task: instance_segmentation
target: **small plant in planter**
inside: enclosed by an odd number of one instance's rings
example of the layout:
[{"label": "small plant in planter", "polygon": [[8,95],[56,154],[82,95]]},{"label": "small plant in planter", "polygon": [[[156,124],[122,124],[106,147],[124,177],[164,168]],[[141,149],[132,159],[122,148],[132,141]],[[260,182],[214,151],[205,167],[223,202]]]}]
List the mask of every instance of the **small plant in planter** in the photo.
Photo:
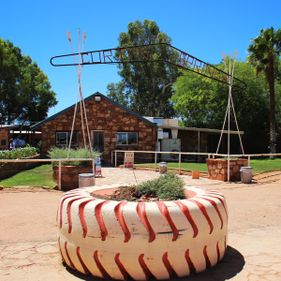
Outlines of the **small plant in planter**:
[{"label": "small plant in planter", "polygon": [[[84,173],[92,173],[92,161],[62,161],[61,174],[61,188],[64,190],[68,190],[73,189],[78,187],[79,178],[79,174]],[[58,159],[77,158],[81,158],[94,160],[97,156],[101,155],[98,152],[83,148],[75,149],[71,149],[69,150],[65,148],[53,148],[49,150],[48,155],[51,159]],[[52,162],[53,168],[53,176],[54,180],[58,183],[59,179],[59,166],[58,168],[59,163],[57,162]]]},{"label": "small plant in planter", "polygon": [[117,200],[117,201],[121,200],[134,201],[146,201],[169,200],[174,200],[187,198],[184,192],[184,184],[183,180],[174,174],[165,174],[156,179],[152,180],[146,181],[138,185],[128,186],[122,186],[118,187],[112,195],[110,195],[108,199]]}]

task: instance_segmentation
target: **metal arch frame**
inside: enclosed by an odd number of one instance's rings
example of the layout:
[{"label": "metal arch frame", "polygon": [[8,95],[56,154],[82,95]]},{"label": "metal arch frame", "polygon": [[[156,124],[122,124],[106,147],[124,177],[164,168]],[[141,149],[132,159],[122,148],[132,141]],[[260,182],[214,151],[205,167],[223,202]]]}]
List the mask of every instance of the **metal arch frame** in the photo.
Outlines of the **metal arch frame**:
[{"label": "metal arch frame", "polygon": [[[50,59],[50,63],[52,66],[59,67],[102,64],[114,64],[137,63],[158,62],[162,62],[170,64],[185,70],[187,70],[208,78],[224,84],[229,85],[229,79],[230,74],[224,71],[185,52],[167,43],[156,43],[152,44],[133,46],[112,48],[72,53],[54,56]],[[160,58],[156,59],[151,58],[150,55],[149,49],[155,47],[161,47],[162,45],[172,52],[178,55],[175,61],[171,61]],[[127,59],[122,55],[123,53],[132,54],[132,50],[138,50],[136,49],[143,50],[142,57],[134,59]],[[77,58],[76,62],[68,63],[63,63],[55,62],[58,60],[70,58],[68,57]],[[245,88],[247,83],[233,76],[233,79],[238,83],[239,87]]]}]

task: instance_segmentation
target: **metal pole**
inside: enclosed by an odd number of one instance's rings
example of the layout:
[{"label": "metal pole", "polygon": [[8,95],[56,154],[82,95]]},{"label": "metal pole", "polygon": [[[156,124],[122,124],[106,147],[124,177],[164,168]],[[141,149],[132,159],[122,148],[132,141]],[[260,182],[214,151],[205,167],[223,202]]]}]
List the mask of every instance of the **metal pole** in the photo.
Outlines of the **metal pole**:
[{"label": "metal pole", "polygon": [[59,172],[58,179],[58,189],[61,190],[61,161],[59,161],[59,165],[58,174]]},{"label": "metal pole", "polygon": [[117,152],[115,150],[115,167],[117,167]]},{"label": "metal pole", "polygon": [[155,160],[154,158],[155,164],[155,171],[157,171],[157,152],[155,152],[155,158],[154,156]]}]

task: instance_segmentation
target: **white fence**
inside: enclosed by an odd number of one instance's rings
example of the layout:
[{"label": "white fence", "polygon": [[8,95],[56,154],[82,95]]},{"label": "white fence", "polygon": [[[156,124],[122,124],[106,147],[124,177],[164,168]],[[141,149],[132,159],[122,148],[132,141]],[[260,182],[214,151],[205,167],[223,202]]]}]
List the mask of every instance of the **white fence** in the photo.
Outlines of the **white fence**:
[{"label": "white fence", "polygon": [[193,158],[200,157],[204,159],[209,158],[226,158],[228,159],[241,157],[239,158],[247,158],[248,160],[248,165],[250,165],[251,159],[254,158],[264,158],[281,157],[281,153],[269,154],[271,153],[249,154],[230,154],[232,155],[213,153],[207,153],[199,152],[201,153],[193,152],[182,152],[162,151],[158,151],[124,150],[116,150],[112,153],[112,157],[111,161],[113,165],[114,162],[114,166],[117,167],[118,163],[118,155],[119,153],[123,154],[123,156],[120,161],[125,158],[124,157],[124,153],[129,152],[134,153],[134,155],[143,154],[143,155],[148,154],[154,155],[152,156],[156,171],[158,162],[159,157],[160,159],[162,158],[158,156],[165,155],[171,155],[175,156],[172,162],[178,162],[178,167],[179,173],[181,170],[181,164],[185,161],[182,161],[183,157],[186,156],[192,156]]}]

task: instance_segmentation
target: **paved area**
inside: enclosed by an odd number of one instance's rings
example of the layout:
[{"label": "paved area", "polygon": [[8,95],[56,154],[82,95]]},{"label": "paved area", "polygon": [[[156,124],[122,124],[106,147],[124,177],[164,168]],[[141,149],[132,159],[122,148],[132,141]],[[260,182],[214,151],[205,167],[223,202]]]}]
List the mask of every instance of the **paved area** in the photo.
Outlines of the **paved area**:
[{"label": "paved area", "polygon": [[[201,178],[193,181],[189,176],[182,176],[188,185],[199,186],[209,189],[217,189],[226,196],[229,212],[229,228],[228,247],[225,257],[219,265],[200,274],[185,278],[173,280],[206,281],[239,280],[244,281],[258,281],[263,280],[274,281],[281,280],[281,190],[281,174],[260,177],[258,183],[248,185],[237,183],[224,183]],[[63,267],[60,260],[56,243],[57,230],[55,220],[58,201],[63,193],[59,191],[49,191],[41,189],[21,189],[7,190],[0,190],[0,281],[26,280],[33,281],[54,280],[58,281],[65,280],[99,280],[78,274]],[[154,178],[159,176],[157,172],[149,171],[120,169],[106,168],[103,172],[103,177],[96,180],[97,185],[116,183],[132,183]]]}]

